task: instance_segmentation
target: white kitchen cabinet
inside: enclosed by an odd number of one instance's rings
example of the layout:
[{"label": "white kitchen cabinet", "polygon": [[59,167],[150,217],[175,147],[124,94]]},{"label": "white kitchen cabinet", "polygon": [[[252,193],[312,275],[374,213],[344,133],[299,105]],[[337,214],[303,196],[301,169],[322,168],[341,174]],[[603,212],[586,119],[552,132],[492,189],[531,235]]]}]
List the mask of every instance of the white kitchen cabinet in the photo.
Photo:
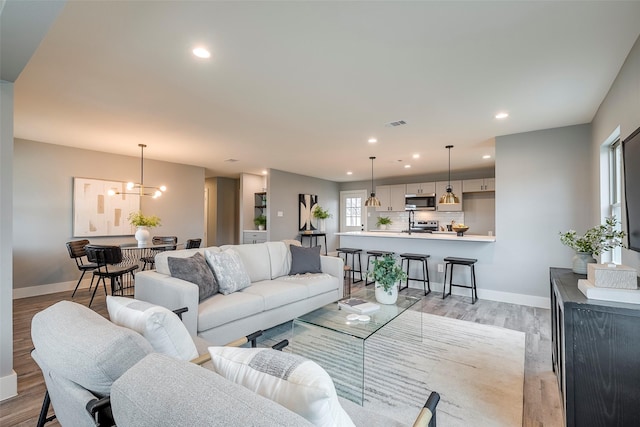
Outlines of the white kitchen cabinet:
[{"label": "white kitchen cabinet", "polygon": [[436,182],[436,201],[437,211],[448,212],[457,212],[462,211],[462,180],[457,180],[455,181],[451,181],[451,185],[453,193],[458,197],[460,203],[452,204],[440,204],[439,201],[440,197],[446,193],[446,189],[449,183],[448,181]]},{"label": "white kitchen cabinet", "polygon": [[476,192],[495,191],[495,178],[482,178],[480,179],[476,179],[464,180],[462,186],[462,193]]},{"label": "white kitchen cabinet", "polygon": [[424,183],[414,183],[406,184],[406,194],[425,195],[432,194],[436,192],[436,182],[426,182]]},{"label": "white kitchen cabinet", "polygon": [[243,243],[246,244],[264,243],[267,239],[267,231],[243,231]]},{"label": "white kitchen cabinet", "polygon": [[376,207],[376,211],[380,212],[397,211],[405,211],[405,200],[406,184],[399,184],[397,185],[386,185],[376,186],[376,195],[382,206]]}]

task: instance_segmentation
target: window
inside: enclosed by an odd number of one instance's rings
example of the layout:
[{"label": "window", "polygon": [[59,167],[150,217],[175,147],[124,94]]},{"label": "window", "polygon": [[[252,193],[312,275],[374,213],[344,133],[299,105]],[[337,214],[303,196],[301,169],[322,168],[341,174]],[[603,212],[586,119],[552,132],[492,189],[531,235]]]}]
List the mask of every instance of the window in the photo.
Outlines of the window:
[{"label": "window", "polygon": [[[611,145],[609,151],[609,216],[615,216],[618,221],[622,221],[622,147],[620,139],[616,139]],[[608,254],[603,254],[603,261],[611,261],[615,263],[621,263],[621,248],[617,247]],[[621,224],[618,224],[617,229],[621,230]]]},{"label": "window", "polygon": [[346,227],[359,227],[362,223],[362,208],[361,204],[362,200],[360,197],[347,197],[345,200],[345,210]]}]

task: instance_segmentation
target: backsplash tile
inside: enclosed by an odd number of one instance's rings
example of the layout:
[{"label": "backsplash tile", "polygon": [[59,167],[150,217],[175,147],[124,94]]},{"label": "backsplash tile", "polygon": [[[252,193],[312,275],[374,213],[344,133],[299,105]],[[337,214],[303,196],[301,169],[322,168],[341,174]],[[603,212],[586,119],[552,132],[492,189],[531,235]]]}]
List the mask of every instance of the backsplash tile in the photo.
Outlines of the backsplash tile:
[{"label": "backsplash tile", "polygon": [[[368,223],[368,230],[378,230],[376,225],[378,216],[388,217],[392,220],[392,224],[386,229],[389,231],[394,231],[399,232],[408,229],[408,212],[376,212],[372,208]],[[453,220],[457,223],[464,223],[464,212],[448,212],[426,211],[415,211],[415,221],[438,220],[440,226],[444,227]]]}]

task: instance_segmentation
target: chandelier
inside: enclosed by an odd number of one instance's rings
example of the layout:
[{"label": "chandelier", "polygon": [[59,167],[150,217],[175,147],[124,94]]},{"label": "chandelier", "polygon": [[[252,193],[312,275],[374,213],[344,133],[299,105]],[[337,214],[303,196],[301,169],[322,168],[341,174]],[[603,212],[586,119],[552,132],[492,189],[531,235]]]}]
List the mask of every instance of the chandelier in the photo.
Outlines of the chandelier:
[{"label": "chandelier", "polygon": [[372,165],[371,170],[372,170],[371,187],[371,192],[370,197],[366,200],[365,205],[365,206],[370,207],[377,207],[381,206],[381,202],[380,201],[376,196],[375,191],[373,185],[374,185],[373,176],[373,161],[377,158],[372,156],[368,158],[371,160]]},{"label": "chandelier", "polygon": [[453,148],[453,145],[447,145],[446,147],[449,151],[449,174],[448,183],[445,194],[443,194],[439,200],[439,204],[453,204],[460,203],[459,198],[453,193],[451,183],[451,148]]},{"label": "chandelier", "polygon": [[167,188],[163,185],[158,187],[154,186],[144,186],[144,149],[147,144],[137,144],[141,149],[140,183],[127,182],[126,187],[126,191],[119,192],[112,189],[107,192],[109,196],[124,194],[129,195],[148,196],[154,198],[160,197]]}]

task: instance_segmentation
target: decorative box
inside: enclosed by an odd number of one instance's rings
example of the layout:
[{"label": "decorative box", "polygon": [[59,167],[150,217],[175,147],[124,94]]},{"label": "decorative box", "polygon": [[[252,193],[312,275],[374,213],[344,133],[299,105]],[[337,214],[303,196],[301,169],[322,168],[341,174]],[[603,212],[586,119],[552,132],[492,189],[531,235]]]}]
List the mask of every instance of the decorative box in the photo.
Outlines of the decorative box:
[{"label": "decorative box", "polygon": [[635,269],[623,265],[609,264],[596,264],[592,263],[588,264],[587,278],[595,287],[626,289],[637,289],[638,283],[637,273]]}]

